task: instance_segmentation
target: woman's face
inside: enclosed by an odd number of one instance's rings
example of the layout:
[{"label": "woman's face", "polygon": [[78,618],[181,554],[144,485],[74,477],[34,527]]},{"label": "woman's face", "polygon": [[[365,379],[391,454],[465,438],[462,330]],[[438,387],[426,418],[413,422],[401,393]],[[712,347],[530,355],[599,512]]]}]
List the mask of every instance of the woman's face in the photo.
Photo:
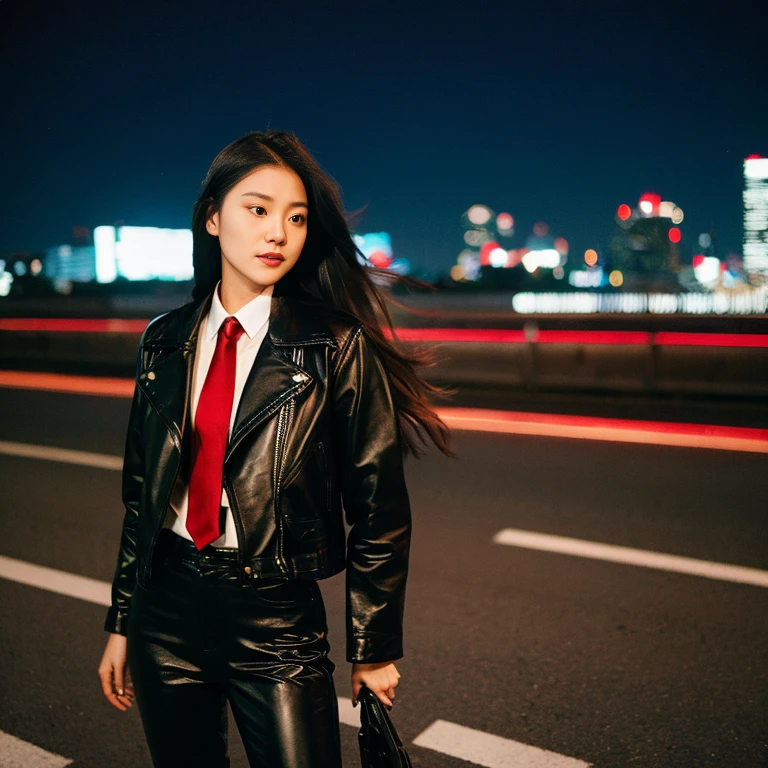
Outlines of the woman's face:
[{"label": "woman's face", "polygon": [[[236,286],[241,291],[258,294],[268,285],[277,283],[297,262],[306,240],[308,207],[306,191],[300,177],[290,169],[273,166],[263,166],[245,177],[226,194],[220,211],[213,214],[206,222],[206,231],[219,238],[222,255],[222,284]],[[258,257],[270,252],[280,255],[281,260],[265,261]]]}]

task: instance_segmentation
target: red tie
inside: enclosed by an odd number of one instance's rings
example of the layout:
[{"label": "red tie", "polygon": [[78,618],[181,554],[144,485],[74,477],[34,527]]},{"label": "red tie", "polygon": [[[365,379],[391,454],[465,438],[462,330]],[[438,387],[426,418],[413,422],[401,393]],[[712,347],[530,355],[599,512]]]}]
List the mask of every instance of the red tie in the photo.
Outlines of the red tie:
[{"label": "red tie", "polygon": [[196,408],[191,450],[191,473],[188,491],[188,510],[186,527],[199,551],[220,536],[220,516],[224,460],[229,434],[229,429],[234,395],[237,357],[237,343],[244,330],[236,318],[230,315],[223,323],[218,336],[215,350]]}]

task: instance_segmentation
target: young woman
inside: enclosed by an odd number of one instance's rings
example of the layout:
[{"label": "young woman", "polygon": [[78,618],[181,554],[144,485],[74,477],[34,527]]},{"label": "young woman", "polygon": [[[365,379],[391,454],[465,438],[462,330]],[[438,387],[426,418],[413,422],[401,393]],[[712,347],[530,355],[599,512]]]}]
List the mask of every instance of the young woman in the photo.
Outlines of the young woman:
[{"label": "young woman", "polygon": [[151,320],[141,338],[126,444],[122,491],[125,515],[105,630],[110,633],[99,671],[104,697],[124,712],[136,698],[154,767],[228,766],[226,701],[230,705],[252,767],[333,768],[341,765],[338,716],[323,601],[317,581],[346,569],[346,657],[350,664],[353,703],[363,683],[391,707],[400,675],[393,661],[402,657],[402,624],[412,520],[402,464],[405,454],[421,455],[413,436],[426,443],[423,432],[449,457],[448,428],[428,406],[427,393],[445,391],[424,381],[414,370],[428,359],[429,350],[400,351],[381,331],[382,318],[394,332],[383,294],[370,275],[392,279],[392,274],[360,263],[335,184],[291,132],[250,132],[223,149],[214,160],[193,211],[195,285],[192,302]]}]

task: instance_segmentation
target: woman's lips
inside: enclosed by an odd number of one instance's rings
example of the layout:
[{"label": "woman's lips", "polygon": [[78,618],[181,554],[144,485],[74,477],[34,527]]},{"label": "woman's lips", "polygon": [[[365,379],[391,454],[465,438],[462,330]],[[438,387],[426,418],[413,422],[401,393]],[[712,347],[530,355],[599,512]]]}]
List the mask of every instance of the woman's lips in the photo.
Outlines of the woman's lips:
[{"label": "woman's lips", "polygon": [[283,263],[284,259],[281,257],[275,256],[268,254],[257,256],[265,265],[276,267]]}]

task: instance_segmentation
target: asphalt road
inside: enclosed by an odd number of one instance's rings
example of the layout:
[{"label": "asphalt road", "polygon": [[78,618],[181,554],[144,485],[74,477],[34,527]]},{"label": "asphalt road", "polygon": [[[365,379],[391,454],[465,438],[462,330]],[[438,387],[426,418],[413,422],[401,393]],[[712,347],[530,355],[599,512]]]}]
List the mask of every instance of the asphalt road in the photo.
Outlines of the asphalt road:
[{"label": "asphalt road", "polygon": [[[495,544],[493,534],[509,527],[768,570],[768,463],[766,455],[559,438],[454,432],[457,462],[432,451],[423,461],[408,459],[407,472],[415,520],[406,610],[405,656],[397,665],[402,676],[392,716],[417,767],[450,768],[476,764],[410,743],[432,722],[442,720],[584,761],[600,768],[728,766],[768,766],[768,588]],[[118,713],[102,697],[96,672],[106,640],[103,606],[0,578],[0,731],[72,760],[75,768],[134,768],[150,765],[137,708]],[[108,582],[113,574],[122,516],[119,471],[0,454],[0,554]],[[121,455],[129,400],[0,389],[0,440]],[[323,582],[338,695],[349,697],[349,666],[343,659],[343,574]],[[346,766],[359,766],[355,728],[341,725]],[[230,715],[232,767],[248,765]]]}]

